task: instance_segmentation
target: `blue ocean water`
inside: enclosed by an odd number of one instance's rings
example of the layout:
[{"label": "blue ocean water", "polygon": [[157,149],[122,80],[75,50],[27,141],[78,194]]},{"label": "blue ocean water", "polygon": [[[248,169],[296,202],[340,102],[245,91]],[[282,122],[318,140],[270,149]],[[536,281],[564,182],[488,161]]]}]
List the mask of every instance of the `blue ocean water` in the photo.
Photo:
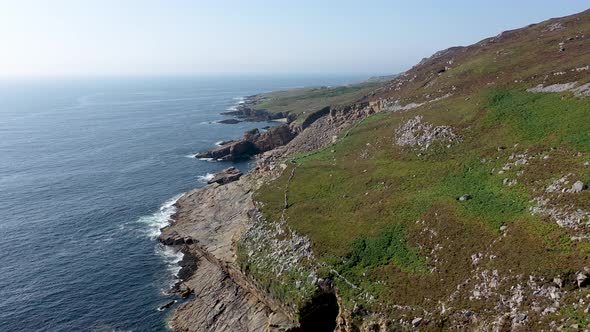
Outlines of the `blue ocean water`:
[{"label": "blue ocean water", "polygon": [[[215,163],[190,158],[190,153],[211,148],[217,141],[241,136],[244,130],[269,125],[265,123],[218,124],[214,121],[225,118],[218,113],[236,105],[241,96],[286,88],[313,85],[333,85],[357,81],[359,77],[203,77],[189,78],[6,81],[0,82],[0,331],[165,331],[168,312],[155,309],[174,298],[165,292],[173,282],[179,256],[160,247],[155,238],[174,210],[172,203],[183,192],[204,185],[202,177],[226,167],[228,163]],[[243,162],[235,166],[246,171],[250,164]]]}]

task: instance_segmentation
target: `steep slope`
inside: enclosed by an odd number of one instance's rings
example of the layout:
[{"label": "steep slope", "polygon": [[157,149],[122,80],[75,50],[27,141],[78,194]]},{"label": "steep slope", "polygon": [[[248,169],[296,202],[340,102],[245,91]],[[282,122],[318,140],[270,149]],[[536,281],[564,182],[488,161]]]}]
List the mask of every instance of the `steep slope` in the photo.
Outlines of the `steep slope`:
[{"label": "steep slope", "polygon": [[[298,309],[316,303],[319,295],[335,290],[340,308],[338,329],[348,331],[413,329],[547,330],[588,328],[590,290],[590,200],[590,136],[590,11],[567,17],[555,19],[501,34],[467,47],[458,47],[442,50],[351,106],[332,108],[328,114],[318,119],[285,147],[264,155],[256,171],[271,180],[254,193],[255,205],[262,214],[249,224],[249,229],[238,243],[238,261],[244,272],[258,281],[270,296]],[[308,141],[318,135],[324,138],[311,145]],[[317,284],[324,285],[321,291],[312,291]],[[325,286],[326,279],[336,287]]]}]

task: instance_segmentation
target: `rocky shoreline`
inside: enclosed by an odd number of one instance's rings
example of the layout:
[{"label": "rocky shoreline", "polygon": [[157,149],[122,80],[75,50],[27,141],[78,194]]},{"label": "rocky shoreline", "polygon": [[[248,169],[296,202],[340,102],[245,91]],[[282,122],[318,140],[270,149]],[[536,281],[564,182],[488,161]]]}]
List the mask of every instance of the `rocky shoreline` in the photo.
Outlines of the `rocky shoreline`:
[{"label": "rocky shoreline", "polygon": [[251,179],[242,179],[222,185],[215,183],[187,193],[180,198],[177,203],[178,210],[173,224],[163,229],[159,239],[163,244],[175,246],[185,254],[178,277],[180,281],[175,287],[174,291],[183,297],[193,296],[190,300],[182,304],[177,308],[169,322],[174,331],[224,331],[228,330],[257,331],[288,329],[296,325],[293,317],[285,313],[281,306],[270,299],[256,287],[254,282],[241,272],[236,262],[235,244],[244,231],[248,222],[248,211],[254,208],[251,197],[254,184]]},{"label": "rocky shoreline", "polygon": [[[229,167],[216,175],[217,180],[206,186],[186,193],[176,202],[177,212],[173,217],[173,223],[162,229],[159,241],[164,245],[173,246],[184,253],[178,282],[173,290],[181,297],[190,299],[179,305],[170,318],[169,325],[175,331],[297,331],[307,323],[331,325],[332,331],[336,323],[337,308],[335,292],[329,281],[317,281],[318,303],[311,302],[306,308],[293,308],[271,297],[260,284],[240,268],[238,261],[237,244],[255,220],[257,210],[252,198],[253,192],[266,182],[280,175],[285,168],[284,162],[291,154],[315,150],[332,143],[339,132],[366,116],[380,110],[372,106],[364,104],[340,109],[324,109],[305,124],[306,128],[284,125],[271,128],[264,133],[253,131],[246,132],[242,139],[228,142],[216,149],[197,154],[197,158],[212,158],[228,161],[257,156],[256,166],[247,175],[238,174]],[[327,322],[317,317],[325,314],[325,309],[334,315]],[[338,322],[345,325],[345,318],[339,317]]]},{"label": "rocky shoreline", "polygon": [[287,113],[280,112],[276,113],[271,113],[264,110],[260,110],[254,109],[255,105],[260,103],[264,98],[263,96],[258,94],[245,97],[242,103],[237,106],[235,110],[231,111],[223,112],[220,114],[236,117],[241,120],[246,121],[272,121],[284,119],[288,123],[293,121],[296,117]]}]

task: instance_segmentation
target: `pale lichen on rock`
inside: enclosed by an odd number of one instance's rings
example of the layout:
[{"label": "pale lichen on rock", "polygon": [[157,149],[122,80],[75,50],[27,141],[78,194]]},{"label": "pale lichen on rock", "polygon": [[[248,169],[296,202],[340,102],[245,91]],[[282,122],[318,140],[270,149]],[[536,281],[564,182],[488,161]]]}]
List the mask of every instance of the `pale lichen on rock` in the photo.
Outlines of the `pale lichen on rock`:
[{"label": "pale lichen on rock", "polygon": [[435,126],[429,123],[423,121],[423,116],[417,116],[405,123],[396,130],[395,143],[400,146],[416,147],[423,151],[427,150],[436,142],[440,143],[449,147],[462,141],[461,136],[457,135],[450,126]]}]

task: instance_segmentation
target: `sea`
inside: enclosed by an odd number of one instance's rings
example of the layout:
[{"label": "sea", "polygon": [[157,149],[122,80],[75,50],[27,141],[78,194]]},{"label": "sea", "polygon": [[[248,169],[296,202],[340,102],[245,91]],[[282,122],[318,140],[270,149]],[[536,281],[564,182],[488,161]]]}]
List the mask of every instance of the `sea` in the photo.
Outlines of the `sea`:
[{"label": "sea", "polygon": [[195,159],[192,153],[213,148],[217,142],[240,137],[245,130],[276,125],[264,122],[217,123],[226,117],[219,113],[235,108],[247,95],[304,86],[337,85],[354,82],[364,78],[356,76],[227,76],[210,77],[179,77],[0,80],[0,331],[167,331],[167,318],[178,303],[167,310],[158,311],[159,307],[178,298],[167,292],[175,280],[181,254],[157,244],[159,229],[166,225],[175,211],[174,203],[182,193],[205,185],[212,173],[233,165],[246,172],[252,165],[251,160],[234,164]]}]

